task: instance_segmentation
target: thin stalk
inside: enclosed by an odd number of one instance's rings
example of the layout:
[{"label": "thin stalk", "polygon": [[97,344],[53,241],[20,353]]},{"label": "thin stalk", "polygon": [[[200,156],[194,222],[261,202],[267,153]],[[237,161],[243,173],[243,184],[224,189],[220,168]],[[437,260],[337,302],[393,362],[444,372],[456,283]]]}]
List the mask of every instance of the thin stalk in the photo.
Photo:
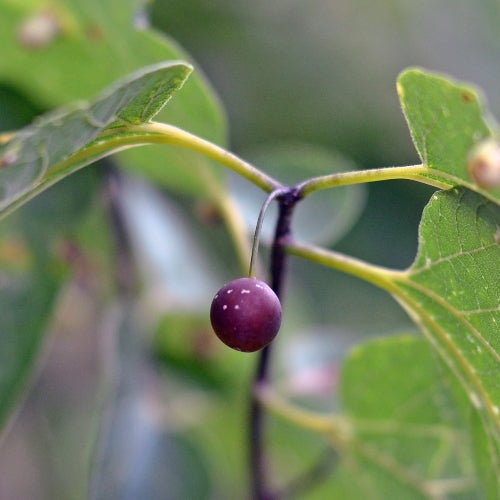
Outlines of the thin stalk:
[{"label": "thin stalk", "polygon": [[239,262],[240,266],[243,271],[247,269],[248,263],[252,253],[251,243],[247,232],[246,223],[239,207],[230,193],[226,191],[214,177],[212,171],[207,169],[202,171],[208,192],[220,215],[223,219],[228,229],[228,232],[233,243]]},{"label": "thin stalk", "polygon": [[332,250],[327,250],[310,245],[294,242],[290,242],[285,246],[286,250],[289,254],[299,256],[329,267],[336,269],[363,279],[375,285],[392,293],[397,293],[399,290],[395,282],[395,278],[399,278],[405,273],[400,271],[395,271],[385,268],[367,263],[363,261]]},{"label": "thin stalk", "polygon": [[129,125],[119,128],[105,129],[89,147],[98,150],[100,144],[105,144],[107,148],[118,149],[135,145],[154,144],[166,144],[178,146],[195,151],[224,165],[236,172],[265,191],[270,192],[283,187],[281,183],[229,151],[211,142],[172,125],[154,122],[137,125]]},{"label": "thin stalk", "polygon": [[344,445],[352,433],[349,419],[328,414],[328,415],[304,409],[294,405],[280,395],[270,387],[263,386],[258,389],[257,396],[262,405],[269,411],[293,424],[317,433],[331,436],[333,435],[337,445]]},{"label": "thin stalk", "polygon": [[449,182],[430,177],[428,175],[439,175],[440,178],[448,178],[446,174],[440,171],[435,171],[423,165],[412,165],[414,166],[393,167],[381,168],[339,173],[316,177],[303,182],[297,188],[304,198],[316,191],[344,185],[403,179],[416,181],[427,184],[440,189],[447,189],[455,185],[454,178],[450,176]]},{"label": "thin stalk", "polygon": [[253,243],[252,247],[248,276],[251,277],[255,275],[254,270],[254,265],[257,258],[260,238],[261,231],[265,215],[270,204],[275,198],[286,193],[286,189],[278,189],[274,191],[267,197],[260,210],[254,233]]},{"label": "thin stalk", "polygon": [[[249,444],[251,475],[252,500],[272,500],[276,498],[269,488],[268,470],[265,453],[265,414],[258,394],[261,388],[267,386],[269,382],[272,348],[270,344],[261,351],[254,379],[250,410],[250,425]],[[291,236],[291,223],[293,211],[300,198],[294,189],[289,189],[280,196],[279,214],[276,226],[271,258],[271,273],[272,281],[271,286],[281,300],[283,284],[287,267],[288,257],[285,251],[285,244]]]},{"label": "thin stalk", "polygon": [[254,380],[250,410],[250,425],[249,444],[252,500],[274,500],[273,494],[269,491],[268,469],[264,449],[264,430],[265,422],[263,409],[260,401],[256,398],[255,393],[258,387],[268,384],[271,348],[270,344],[261,351],[259,358]]}]

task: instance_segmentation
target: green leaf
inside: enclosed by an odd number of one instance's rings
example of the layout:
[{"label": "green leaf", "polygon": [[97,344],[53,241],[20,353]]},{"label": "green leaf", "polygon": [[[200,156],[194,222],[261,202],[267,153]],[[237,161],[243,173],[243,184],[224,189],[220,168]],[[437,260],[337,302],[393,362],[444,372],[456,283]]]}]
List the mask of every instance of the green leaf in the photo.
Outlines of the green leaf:
[{"label": "green leaf", "polygon": [[135,125],[148,121],[158,113],[176,90],[180,88],[191,71],[191,67],[183,62],[167,62],[144,68],[106,90],[98,97],[90,103],[82,103],[69,110],[57,110],[41,117],[31,125],[18,131],[12,139],[0,147],[0,212],[7,212],[31,197],[45,187],[83,165],[76,161],[54,175],[50,170],[76,153],[94,139],[104,129],[127,124]]},{"label": "green leaf", "polygon": [[420,229],[420,248],[415,262],[407,272],[395,273],[393,292],[425,332],[431,343],[460,383],[468,398],[467,412],[477,412],[478,416],[470,429],[477,441],[477,454],[487,461],[489,467],[482,467],[483,481],[491,498],[497,498],[500,491],[500,389],[498,382],[500,375],[500,207],[481,196],[464,188],[435,193],[424,212]]},{"label": "green leaf", "polygon": [[[141,17],[142,2],[135,0],[55,0],[49,3],[0,1],[0,80],[7,83],[45,109],[52,109],[80,99],[87,100],[113,82],[143,66],[167,60],[189,60],[188,56],[174,41],[149,28],[135,28],[142,23],[136,20]],[[149,177],[167,187],[198,195],[206,192],[205,185],[195,168],[183,168],[187,163],[191,166],[213,167],[213,162],[190,151],[158,146],[138,149],[134,148],[120,153],[120,163]],[[178,126],[215,143],[223,145],[226,139],[225,117],[219,102],[201,72],[197,71],[174,101],[158,115],[157,120]],[[36,47],[23,40],[23,30],[36,20],[44,20],[55,29],[52,35]],[[221,168],[214,171],[222,178]]]},{"label": "green leaf", "polygon": [[482,498],[476,490],[473,474],[474,470],[469,456],[468,441],[464,437],[464,424],[461,414],[450,395],[448,385],[448,379],[424,338],[407,335],[369,341],[356,347],[346,359],[341,375],[340,394],[346,416],[352,427],[342,467],[337,473],[340,480],[351,477],[354,471],[358,478],[352,486],[359,497],[376,499],[397,498],[413,499],[432,498],[452,498],[452,494],[468,494],[468,498]]},{"label": "green leaf", "polygon": [[500,204],[500,187],[490,190],[483,189],[475,183],[468,172],[467,159],[474,146],[483,140],[494,137],[497,133],[497,128],[487,111],[480,91],[470,84],[455,82],[446,77],[417,69],[410,69],[403,72],[398,78],[397,87],[402,107],[416,148],[424,165],[431,169],[430,176],[446,183],[451,187],[463,184]]},{"label": "green leaf", "polygon": [[425,210],[421,221],[418,254],[414,264],[407,271],[394,271],[371,265],[344,255],[296,243],[289,247],[290,252],[359,276],[391,292],[425,333],[428,339],[456,381],[459,405],[469,421],[469,436],[474,440],[474,452],[482,485],[488,498],[498,498],[500,491],[500,372],[500,206],[478,194],[463,187],[435,193]]}]

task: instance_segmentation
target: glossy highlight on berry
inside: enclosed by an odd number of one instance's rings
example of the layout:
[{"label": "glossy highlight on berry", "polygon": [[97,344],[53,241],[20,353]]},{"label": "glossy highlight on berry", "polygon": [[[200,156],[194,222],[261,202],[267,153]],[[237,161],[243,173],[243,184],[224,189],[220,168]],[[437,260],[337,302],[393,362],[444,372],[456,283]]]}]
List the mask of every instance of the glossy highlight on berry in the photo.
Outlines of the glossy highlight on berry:
[{"label": "glossy highlight on berry", "polygon": [[280,301],[274,292],[266,283],[254,278],[239,278],[223,286],[215,296],[212,302],[210,313],[210,318],[213,329],[221,341],[233,349],[244,352],[253,352],[261,349],[271,342],[278,332],[281,324],[282,312]]}]

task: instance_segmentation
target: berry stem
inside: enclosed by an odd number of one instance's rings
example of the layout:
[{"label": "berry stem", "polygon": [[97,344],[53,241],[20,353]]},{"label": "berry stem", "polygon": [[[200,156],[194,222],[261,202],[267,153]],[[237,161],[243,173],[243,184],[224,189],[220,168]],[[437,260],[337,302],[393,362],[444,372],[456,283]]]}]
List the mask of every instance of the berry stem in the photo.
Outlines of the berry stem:
[{"label": "berry stem", "polygon": [[[254,379],[250,411],[250,426],[249,443],[252,490],[252,500],[275,500],[275,496],[269,489],[269,481],[267,475],[269,468],[267,467],[264,442],[265,418],[263,407],[258,395],[261,389],[269,384],[271,356],[272,352],[270,344],[261,351]],[[293,212],[297,203],[301,198],[294,187],[279,191],[279,214],[276,226],[271,257],[271,286],[276,294],[281,299],[283,285],[289,257],[285,251],[285,246],[291,235],[291,224]]]},{"label": "berry stem", "polygon": [[286,193],[287,189],[285,188],[275,190],[269,194],[262,206],[258,218],[254,234],[249,269],[248,273],[248,277],[255,277],[254,268],[255,263],[257,259],[260,237],[262,227],[265,215],[268,208],[271,202],[277,197]]}]

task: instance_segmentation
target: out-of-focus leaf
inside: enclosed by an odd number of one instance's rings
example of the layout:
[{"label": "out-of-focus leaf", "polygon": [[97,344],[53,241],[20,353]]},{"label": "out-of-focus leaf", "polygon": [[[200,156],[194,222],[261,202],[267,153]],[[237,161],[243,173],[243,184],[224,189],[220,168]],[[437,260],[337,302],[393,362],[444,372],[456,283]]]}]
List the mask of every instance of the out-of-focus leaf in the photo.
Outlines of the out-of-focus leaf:
[{"label": "out-of-focus leaf", "polygon": [[[147,19],[142,3],[136,0],[88,0],[82,1],[56,0],[49,4],[42,2],[0,2],[0,79],[28,96],[39,106],[49,109],[70,103],[78,99],[88,99],[106,86],[145,65],[167,60],[186,59],[187,55],[175,42],[147,27]],[[226,138],[225,119],[219,103],[212,90],[198,70],[176,101],[158,116],[158,121],[171,123],[219,144],[223,144]],[[212,165],[211,161],[195,153],[174,148],[152,147],[139,151],[129,150],[120,154],[122,162],[168,187],[199,195],[204,192],[204,184],[194,168],[182,168],[188,163],[191,167]],[[216,168],[217,175],[222,171]]]},{"label": "out-of-focus leaf", "polygon": [[35,115],[39,115],[42,111],[33,107],[33,105],[11,87],[0,84],[0,134],[4,131],[14,130],[22,127],[31,121]]},{"label": "out-of-focus leaf", "polygon": [[235,369],[233,364],[228,364],[224,356],[226,350],[212,330],[206,315],[202,317],[178,313],[172,313],[162,317],[157,329],[154,341],[154,347],[158,358],[168,373],[194,385],[199,389],[204,388],[220,392],[231,387],[233,381],[227,374]]},{"label": "out-of-focus leaf", "polygon": [[[473,466],[468,453],[468,441],[465,437],[463,418],[450,394],[448,384],[450,377],[436,360],[425,338],[404,335],[367,342],[354,349],[347,359],[341,374],[340,394],[351,429],[347,441],[342,467],[337,471],[339,482],[334,488],[346,495],[346,488],[350,493],[349,497],[381,499],[392,498],[418,499],[453,498],[482,498],[476,489]],[[353,482],[353,472],[357,478]]]},{"label": "out-of-focus leaf", "polygon": [[69,110],[57,110],[41,117],[32,124],[20,130],[7,143],[0,147],[0,211],[7,212],[43,189],[82,166],[82,162],[69,160],[69,164],[62,169],[57,167],[62,161],[68,159],[94,139],[103,130],[108,127],[112,128],[117,125],[137,124],[147,122],[159,112],[175,91],[181,87],[191,70],[187,64],[179,62],[167,62],[142,69],[121,82],[103,91],[101,95],[88,104],[83,103]]},{"label": "out-of-focus leaf", "polygon": [[467,159],[474,146],[481,141],[494,136],[498,131],[486,109],[479,91],[470,84],[459,83],[445,77],[417,69],[408,69],[400,75],[397,84],[398,91],[403,110],[416,148],[425,166],[431,169],[429,176],[442,180],[452,186],[463,185],[482,194],[500,204],[500,186],[490,190],[483,189],[473,181],[467,167]]}]

